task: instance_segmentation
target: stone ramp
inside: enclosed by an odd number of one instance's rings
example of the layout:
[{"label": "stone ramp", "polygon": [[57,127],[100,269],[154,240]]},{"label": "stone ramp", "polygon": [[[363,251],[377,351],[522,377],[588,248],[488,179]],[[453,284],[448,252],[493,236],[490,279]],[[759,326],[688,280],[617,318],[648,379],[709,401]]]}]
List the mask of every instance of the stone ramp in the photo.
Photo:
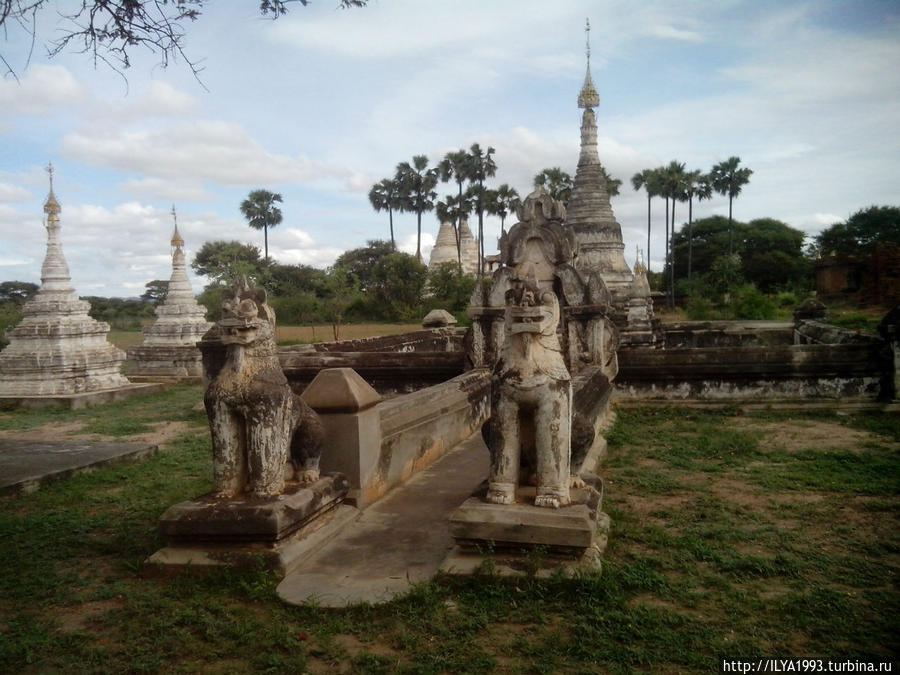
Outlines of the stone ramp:
[{"label": "stone ramp", "polygon": [[135,462],[158,452],[158,446],[150,444],[77,441],[43,441],[0,439],[0,494],[35,491],[43,483],[68,477],[74,474],[92,470],[104,465]]},{"label": "stone ramp", "polygon": [[339,607],[362,602],[385,602],[407,591],[413,584],[431,579],[454,545],[449,526],[449,515],[465,501],[488,475],[489,456],[480,434],[475,433],[436,462],[362,512],[358,519],[343,528],[333,540],[323,546],[287,575],[277,588],[278,595],[286,602],[295,605],[310,603],[325,607]]}]

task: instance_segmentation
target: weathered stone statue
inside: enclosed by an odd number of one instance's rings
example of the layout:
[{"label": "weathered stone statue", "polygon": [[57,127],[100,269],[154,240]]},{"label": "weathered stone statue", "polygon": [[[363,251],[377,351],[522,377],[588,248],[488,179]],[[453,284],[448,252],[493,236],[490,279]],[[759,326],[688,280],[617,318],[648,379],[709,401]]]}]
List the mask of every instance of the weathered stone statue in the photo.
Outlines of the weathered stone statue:
[{"label": "weathered stone statue", "polygon": [[319,478],[319,459],[323,430],[317,415],[291,390],[279,364],[276,352],[274,310],[266,303],[266,290],[250,287],[244,278],[233,287],[233,296],[223,302],[223,317],[213,329],[226,349],[225,363],[209,380],[204,400],[213,442],[215,488],[220,497],[233,497],[244,492],[251,496],[272,496],[283,492],[286,468],[300,482],[311,483]]},{"label": "weathered stone statue", "polygon": [[516,279],[506,294],[505,327],[506,340],[493,374],[492,393],[492,424],[490,437],[491,469],[486,500],[493,503],[510,504],[514,502],[521,464],[532,470],[536,490],[535,505],[556,508],[569,503],[569,485],[571,442],[571,381],[557,334],[560,316],[559,301],[553,291],[540,288],[533,274],[527,279]]}]

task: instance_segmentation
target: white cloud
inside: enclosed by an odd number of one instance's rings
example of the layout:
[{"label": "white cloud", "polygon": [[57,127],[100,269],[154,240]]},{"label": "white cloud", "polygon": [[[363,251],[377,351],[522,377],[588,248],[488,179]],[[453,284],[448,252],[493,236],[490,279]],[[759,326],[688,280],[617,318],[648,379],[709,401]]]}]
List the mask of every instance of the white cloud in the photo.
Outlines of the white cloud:
[{"label": "white cloud", "polygon": [[0,202],[22,202],[27,201],[33,198],[33,195],[26,189],[16,185],[0,182]]},{"label": "white cloud", "polygon": [[[422,260],[426,265],[435,242],[435,236],[430,233],[425,231],[425,226],[423,223],[423,231],[421,237],[421,250]],[[397,247],[399,251],[412,255],[416,255],[417,235],[414,231],[397,242]]]},{"label": "white cloud", "polygon": [[679,41],[699,43],[705,41],[704,36],[697,32],[683,29],[679,29],[667,24],[654,24],[648,28],[647,34],[654,37]]},{"label": "white cloud", "polygon": [[61,66],[32,65],[19,81],[8,79],[0,80],[0,105],[9,113],[36,115],[43,114],[59,109],[72,107],[84,101],[87,95],[85,90],[67,69]]}]

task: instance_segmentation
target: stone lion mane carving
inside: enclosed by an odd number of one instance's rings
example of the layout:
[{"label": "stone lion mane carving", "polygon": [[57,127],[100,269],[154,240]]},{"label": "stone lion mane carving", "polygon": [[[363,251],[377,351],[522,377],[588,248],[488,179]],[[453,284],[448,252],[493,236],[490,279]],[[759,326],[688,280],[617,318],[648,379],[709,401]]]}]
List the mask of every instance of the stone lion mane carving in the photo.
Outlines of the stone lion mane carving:
[{"label": "stone lion mane carving", "polygon": [[221,497],[232,497],[245,493],[250,496],[268,497],[280,494],[284,488],[286,471],[301,482],[313,482],[319,478],[319,461],[323,430],[317,415],[291,390],[280,366],[276,353],[274,311],[267,303],[265,290],[251,287],[244,278],[232,288],[233,296],[223,301],[223,317],[213,329],[226,349],[225,363],[209,382],[204,399],[212,436],[215,489]]}]

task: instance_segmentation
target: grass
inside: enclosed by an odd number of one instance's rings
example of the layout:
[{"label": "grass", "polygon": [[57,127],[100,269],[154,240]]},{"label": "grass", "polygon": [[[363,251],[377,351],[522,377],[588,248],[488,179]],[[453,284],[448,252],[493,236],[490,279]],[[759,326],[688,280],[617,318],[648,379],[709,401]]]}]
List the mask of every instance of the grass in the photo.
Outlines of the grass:
[{"label": "grass", "polygon": [[[148,576],[143,560],[161,545],[156,520],[168,506],[210,488],[210,450],[197,386],[183,386],[151,398],[67,413],[19,412],[0,415],[3,429],[32,429],[47,423],[78,421],[128,436],[122,419],[135,428],[163,420],[188,422],[186,431],[140,465],[104,469],[44,487],[34,494],[0,499],[0,672],[113,672],[234,673],[251,672],[458,673],[711,672],[722,656],[750,658],[780,656],[883,660],[898,658],[898,609],[900,426],[897,416],[776,413],[738,415],[725,411],[622,409],[609,436],[605,507],[614,522],[602,574],[574,578],[499,580],[488,573],[469,578],[438,578],[383,606],[361,605],[340,610],[283,606],[273,593],[277,580],[263,571]],[[864,445],[823,448],[774,442],[771,428],[802,424],[825,432],[852,429],[865,434]]]}]

